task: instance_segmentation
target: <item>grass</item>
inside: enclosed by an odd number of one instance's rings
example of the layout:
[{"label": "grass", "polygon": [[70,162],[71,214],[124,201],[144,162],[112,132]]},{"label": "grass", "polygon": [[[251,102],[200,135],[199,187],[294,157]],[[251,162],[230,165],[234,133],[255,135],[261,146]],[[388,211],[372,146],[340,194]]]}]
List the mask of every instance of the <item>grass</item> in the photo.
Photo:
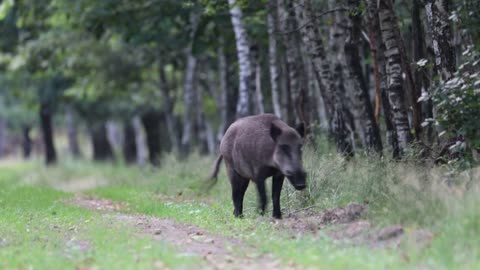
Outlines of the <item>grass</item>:
[{"label": "grass", "polygon": [[[0,245],[0,267],[15,268],[32,265],[39,269],[50,269],[52,261],[64,268],[85,263],[107,268],[116,268],[124,263],[131,268],[151,268],[156,259],[176,268],[190,266],[171,249],[147,239],[138,238],[129,228],[119,225],[111,230],[108,221],[97,213],[66,205],[61,202],[72,194],[51,190],[51,185],[63,189],[75,188],[77,182],[88,182],[99,186],[87,192],[103,197],[123,202],[129,206],[125,211],[167,218],[196,225],[217,233],[238,238],[257,247],[259,251],[272,253],[286,262],[293,261],[298,264],[323,269],[480,269],[480,242],[478,238],[480,231],[480,189],[477,181],[480,177],[480,169],[454,174],[445,168],[428,169],[412,162],[397,163],[385,160],[358,157],[347,163],[336,155],[325,145],[320,145],[316,150],[308,149],[305,154],[305,166],[309,174],[309,186],[307,192],[301,194],[286,184],[281,199],[284,212],[314,204],[321,209],[343,206],[351,202],[368,202],[367,218],[378,224],[402,224],[407,231],[421,228],[431,231],[435,237],[427,248],[420,249],[414,240],[406,241],[399,250],[379,249],[373,250],[367,247],[338,244],[326,236],[314,237],[307,235],[294,237],[274,229],[270,217],[260,217],[256,211],[256,195],[253,187],[248,188],[244,209],[246,217],[242,219],[233,219],[229,185],[222,169],[219,182],[208,195],[200,191],[214,159],[193,155],[181,163],[171,156],[166,156],[161,169],[128,167],[117,164],[97,164],[81,161],[63,161],[59,166],[46,169],[35,162],[1,171],[0,190],[0,238],[10,235],[7,246]],[[66,232],[70,226],[76,226],[80,236],[90,240],[95,252],[65,255],[65,237],[49,231],[51,224],[59,224]],[[122,255],[135,253],[142,258],[140,264],[132,257]]]},{"label": "grass", "polygon": [[74,269],[78,267],[97,267],[101,269],[149,269],[156,265],[162,264],[167,266],[179,268],[186,268],[199,262],[198,258],[186,258],[181,256],[171,247],[164,243],[158,242],[145,237],[139,237],[134,230],[123,224],[117,224],[109,218],[98,213],[68,205],[64,202],[72,195],[40,185],[32,186],[21,183],[22,175],[25,169],[33,171],[37,165],[11,168],[1,168],[0,173],[0,269]]}]

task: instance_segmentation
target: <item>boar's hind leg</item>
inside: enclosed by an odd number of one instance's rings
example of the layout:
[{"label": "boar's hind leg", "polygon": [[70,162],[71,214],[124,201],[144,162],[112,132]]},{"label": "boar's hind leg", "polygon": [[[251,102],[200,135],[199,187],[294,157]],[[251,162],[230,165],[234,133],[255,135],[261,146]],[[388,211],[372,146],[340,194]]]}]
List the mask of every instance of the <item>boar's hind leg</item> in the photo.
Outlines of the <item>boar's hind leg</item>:
[{"label": "boar's hind leg", "polygon": [[282,217],[280,203],[280,197],[284,179],[284,175],[280,174],[278,175],[274,175],[272,178],[272,191],[273,211],[273,217],[279,219],[283,218]]},{"label": "boar's hind leg", "polygon": [[234,205],[234,213],[235,217],[242,217],[243,215],[243,199],[249,183],[249,179],[244,178],[242,177],[232,169],[231,168],[228,172],[232,188],[232,197]]},{"label": "boar's hind leg", "polygon": [[263,179],[261,180],[256,182],[258,194],[260,210],[261,215],[264,215],[267,202],[267,200],[265,188],[265,179]]}]

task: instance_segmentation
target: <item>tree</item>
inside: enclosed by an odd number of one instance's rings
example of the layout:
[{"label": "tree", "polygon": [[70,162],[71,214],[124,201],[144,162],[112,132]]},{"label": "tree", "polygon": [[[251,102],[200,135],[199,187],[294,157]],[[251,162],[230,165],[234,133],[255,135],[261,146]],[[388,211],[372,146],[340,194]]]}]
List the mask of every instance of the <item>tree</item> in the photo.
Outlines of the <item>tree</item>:
[{"label": "tree", "polygon": [[237,106],[237,118],[243,117],[252,114],[253,110],[252,101],[252,97],[255,92],[254,77],[254,68],[252,62],[251,45],[245,24],[243,18],[243,14],[237,0],[228,0],[230,9],[231,20],[235,34],[237,54],[239,67],[239,94]]},{"label": "tree", "polygon": [[383,108],[386,131],[386,141],[394,158],[396,159],[400,158],[400,154],[398,146],[398,141],[396,129],[393,120],[393,114],[387,94],[387,77],[386,68],[385,45],[382,40],[380,24],[378,15],[377,2],[372,0],[367,0],[368,28],[369,33],[371,50],[374,63],[374,85],[376,93],[379,93],[381,103]]},{"label": "tree", "polygon": [[278,31],[278,23],[277,0],[269,0],[267,6],[267,20],[268,30],[269,52],[270,81],[271,95],[272,105],[274,114],[278,117],[282,119],[283,118],[282,113],[280,106],[280,77],[278,58],[277,38],[276,34]]},{"label": "tree", "polygon": [[347,31],[348,35],[344,46],[346,62],[346,66],[352,83],[352,90],[358,114],[365,132],[364,144],[365,144],[367,152],[381,154],[383,149],[379,128],[375,120],[373,108],[370,99],[366,83],[363,77],[363,73],[360,61],[361,60],[358,46],[361,44],[361,24],[362,20],[359,12],[360,4],[360,0],[348,0],[347,5],[350,10],[348,27]]},{"label": "tree", "polygon": [[387,82],[386,91],[389,103],[392,110],[393,120],[397,135],[398,145],[400,153],[403,153],[412,140],[408,118],[407,108],[405,102],[405,94],[402,73],[405,72],[402,65],[402,58],[401,51],[397,34],[398,32],[398,26],[392,4],[390,0],[381,0],[378,9],[378,13],[380,24],[380,28],[382,35],[382,41],[385,46],[386,70]]},{"label": "tree", "polygon": [[448,17],[449,17],[449,0],[425,0],[425,8],[427,17],[430,27],[432,38],[434,54],[435,54],[435,64],[440,75],[443,81],[447,81],[451,79],[456,69],[455,50],[452,44],[452,35]]},{"label": "tree", "polygon": [[327,113],[332,116],[331,122],[333,134],[334,134],[338,152],[349,157],[353,154],[353,147],[348,135],[346,128],[343,101],[343,89],[338,89],[335,83],[330,64],[327,58],[321,37],[317,27],[318,23],[310,0],[300,0],[295,9],[296,15],[299,22],[302,39],[306,49],[311,59],[318,78],[323,90],[322,97],[325,105],[327,109]]}]

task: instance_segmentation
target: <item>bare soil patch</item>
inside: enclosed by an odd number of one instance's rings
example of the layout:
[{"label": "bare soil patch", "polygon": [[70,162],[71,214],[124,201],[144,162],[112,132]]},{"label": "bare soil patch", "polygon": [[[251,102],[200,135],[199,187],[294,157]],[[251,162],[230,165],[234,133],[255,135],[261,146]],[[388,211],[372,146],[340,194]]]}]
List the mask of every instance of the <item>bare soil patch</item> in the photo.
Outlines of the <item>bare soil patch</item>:
[{"label": "bare soil patch", "polygon": [[321,233],[325,233],[335,241],[341,244],[352,245],[367,245],[374,248],[396,248],[404,241],[412,242],[421,248],[427,246],[433,238],[433,234],[426,230],[421,229],[406,231],[404,227],[400,225],[393,225],[382,227],[374,224],[370,221],[362,218],[368,210],[368,205],[364,204],[352,203],[344,207],[340,207],[326,210],[322,212],[315,211],[314,207],[298,210],[287,215],[285,219],[274,223],[278,230],[290,232],[294,235],[303,235],[308,234],[317,236]]}]

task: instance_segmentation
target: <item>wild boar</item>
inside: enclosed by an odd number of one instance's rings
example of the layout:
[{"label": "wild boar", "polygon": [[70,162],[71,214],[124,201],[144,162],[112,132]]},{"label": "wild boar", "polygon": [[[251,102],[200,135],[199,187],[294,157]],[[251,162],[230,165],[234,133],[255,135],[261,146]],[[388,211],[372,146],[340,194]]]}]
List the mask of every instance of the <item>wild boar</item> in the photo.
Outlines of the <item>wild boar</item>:
[{"label": "wild boar", "polygon": [[280,195],[285,175],[298,191],[306,188],[306,174],[302,162],[302,150],[304,131],[303,124],[296,129],[289,126],[273,114],[261,114],[242,118],[233,123],[227,130],[220,143],[220,153],[215,163],[211,178],[216,181],[222,159],[224,159],[229,180],[231,184],[235,218],[243,215],[243,197],[251,179],[256,185],[258,193],[260,212],[264,214],[267,202],[265,187],[265,182],[268,177],[272,177],[272,189],[273,217],[278,219],[282,217],[280,205]]}]

